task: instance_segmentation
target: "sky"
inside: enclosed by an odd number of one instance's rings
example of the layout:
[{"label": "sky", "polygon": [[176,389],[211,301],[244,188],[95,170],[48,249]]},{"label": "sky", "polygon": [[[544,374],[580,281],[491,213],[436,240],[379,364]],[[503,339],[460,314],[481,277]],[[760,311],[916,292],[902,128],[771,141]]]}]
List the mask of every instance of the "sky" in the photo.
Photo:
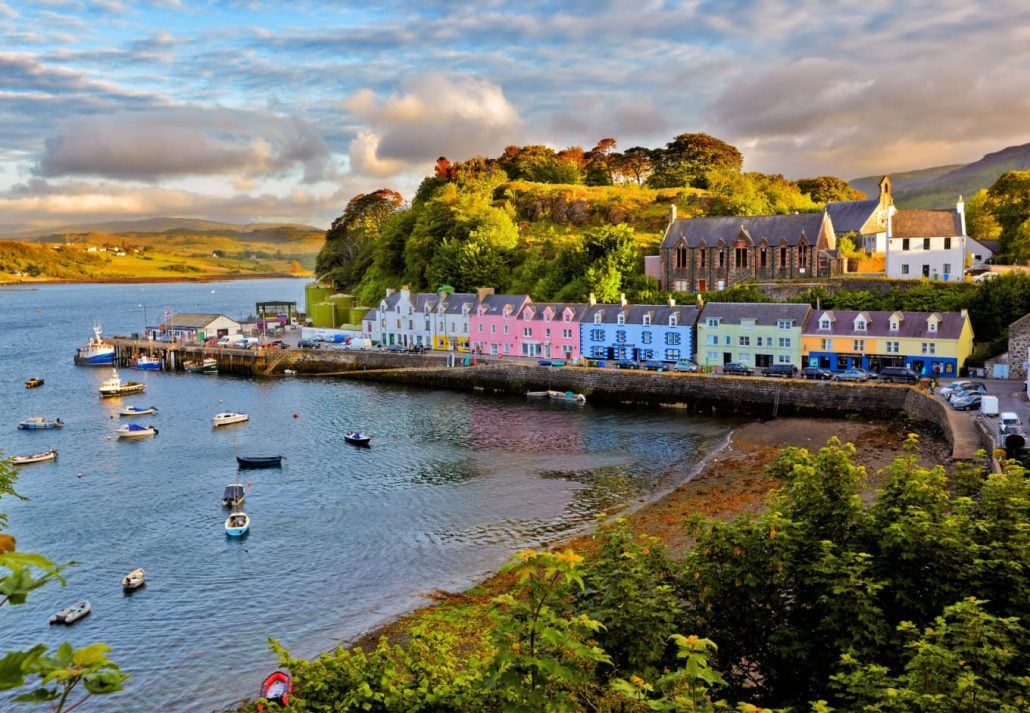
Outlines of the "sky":
[{"label": "sky", "polygon": [[744,169],[799,178],[831,174],[845,179],[972,161],[1001,148],[1030,142],[1030,4],[1024,0],[892,0],[689,0],[462,2],[427,0],[376,3],[242,0],[222,2],[185,0],[0,0],[0,230],[168,216],[235,222],[298,222],[326,228],[356,194],[389,187],[409,198],[440,155],[457,162],[478,155],[497,157],[509,144],[592,148],[601,138],[616,138],[618,149],[662,147],[680,133],[706,132],[736,146],[744,156]]}]

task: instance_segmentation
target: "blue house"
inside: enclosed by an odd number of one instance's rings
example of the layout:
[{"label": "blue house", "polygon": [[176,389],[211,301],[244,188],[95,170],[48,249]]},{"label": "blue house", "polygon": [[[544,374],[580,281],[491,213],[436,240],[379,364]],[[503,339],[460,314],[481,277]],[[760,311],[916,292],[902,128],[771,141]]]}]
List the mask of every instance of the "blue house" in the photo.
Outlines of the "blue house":
[{"label": "blue house", "polygon": [[580,324],[580,353],[584,358],[645,360],[650,359],[670,362],[692,357],[694,348],[693,331],[698,312],[695,306],[678,306],[672,300],[666,305],[628,305],[623,297],[621,304],[598,304],[592,299],[584,311]]}]

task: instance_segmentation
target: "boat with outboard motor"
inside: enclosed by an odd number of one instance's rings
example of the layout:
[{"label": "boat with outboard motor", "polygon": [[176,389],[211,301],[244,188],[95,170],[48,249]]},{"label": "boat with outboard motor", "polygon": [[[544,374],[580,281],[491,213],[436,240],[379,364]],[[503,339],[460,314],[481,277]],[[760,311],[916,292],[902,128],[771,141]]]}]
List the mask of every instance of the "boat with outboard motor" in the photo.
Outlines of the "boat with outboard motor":
[{"label": "boat with outboard motor", "polygon": [[132,439],[156,436],[160,431],[151,425],[143,426],[133,423],[122,425],[117,429],[116,434],[119,439]]},{"label": "boat with outboard motor", "polygon": [[230,412],[222,412],[215,415],[212,419],[212,426],[215,428],[223,426],[245,422],[249,420],[249,415],[244,413]]},{"label": "boat with outboard motor", "polygon": [[122,586],[124,591],[132,591],[145,585],[145,570],[142,568],[136,568],[127,574],[122,580]]},{"label": "boat with outboard motor", "polygon": [[[293,685],[293,681],[289,674],[281,671],[276,671],[264,679],[259,690],[259,697],[271,703],[277,704],[277,707],[289,707],[289,696],[292,692]],[[263,703],[256,706],[258,711],[264,711]]]},{"label": "boat with outboard motor", "polygon": [[12,465],[22,465],[41,462],[52,461],[57,459],[58,453],[56,449],[52,448],[46,451],[34,454],[22,456],[11,456]]},{"label": "boat with outboard motor", "polygon": [[158,412],[158,408],[154,406],[142,407],[131,405],[126,405],[119,409],[119,416],[124,416],[128,417],[154,414]]},{"label": "boat with outboard motor", "polygon": [[247,514],[241,511],[234,511],[225,519],[224,527],[226,535],[232,537],[239,537],[244,535],[249,531],[250,523],[250,519]]},{"label": "boat with outboard motor", "polygon": [[43,378],[36,377],[32,377],[25,381],[25,388],[28,389],[36,388],[43,385],[45,382]]},{"label": "boat with outboard motor", "polygon": [[199,361],[195,360],[187,360],[183,362],[183,366],[184,370],[191,373],[214,374],[218,374],[218,363],[217,359],[210,357],[206,357]]},{"label": "boat with outboard motor", "polygon": [[91,613],[91,603],[87,600],[82,600],[50,616],[49,621],[50,624],[62,624],[69,625]]},{"label": "boat with outboard motor", "polygon": [[140,382],[130,381],[122,381],[116,369],[112,367],[112,376],[102,382],[98,389],[101,398],[105,398],[114,397],[137,393],[141,393],[145,388],[145,384]]},{"label": "boat with outboard motor", "polygon": [[360,431],[345,432],[344,438],[346,442],[356,446],[368,447],[370,444],[370,440],[371,436]]},{"label": "boat with outboard motor", "polygon": [[59,417],[52,420],[36,416],[25,419],[17,424],[17,428],[21,430],[37,430],[61,428],[64,424]]},{"label": "boat with outboard motor", "polygon": [[94,333],[93,337],[89,339],[86,345],[77,349],[73,359],[76,365],[97,366],[110,366],[114,363],[115,349],[113,344],[104,340],[101,336],[102,329],[100,323],[94,323],[92,328]]}]

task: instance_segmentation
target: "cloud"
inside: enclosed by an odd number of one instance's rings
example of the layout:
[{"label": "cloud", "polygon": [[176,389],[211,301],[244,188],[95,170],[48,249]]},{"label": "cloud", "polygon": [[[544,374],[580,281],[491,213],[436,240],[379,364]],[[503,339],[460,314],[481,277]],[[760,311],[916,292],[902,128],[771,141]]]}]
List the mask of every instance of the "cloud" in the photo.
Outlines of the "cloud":
[{"label": "cloud", "polygon": [[43,153],[35,170],[36,175],[46,177],[69,176],[94,176],[112,179],[152,181],[175,177],[238,174],[249,177],[282,175],[301,167],[306,181],[322,180],[329,174],[329,150],[315,129],[303,119],[221,108],[181,107],[160,111],[127,112],[75,118],[64,123],[56,134],[46,139]]},{"label": "cloud", "polygon": [[361,90],[345,101],[344,107],[369,127],[352,140],[348,151],[353,172],[364,175],[390,176],[415,167],[429,165],[442,154],[460,161],[478,154],[497,154],[504,145],[511,144],[522,128],[518,113],[498,86],[485,80],[466,78],[455,79],[431,73],[409,83],[407,92],[380,100],[372,90]]}]

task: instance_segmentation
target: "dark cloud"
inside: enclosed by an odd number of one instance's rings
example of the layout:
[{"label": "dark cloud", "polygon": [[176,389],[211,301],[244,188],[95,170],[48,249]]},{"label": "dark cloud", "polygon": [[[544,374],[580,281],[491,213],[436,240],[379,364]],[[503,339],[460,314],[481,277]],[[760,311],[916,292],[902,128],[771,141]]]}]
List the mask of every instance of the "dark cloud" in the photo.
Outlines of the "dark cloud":
[{"label": "dark cloud", "polygon": [[330,154],[321,138],[311,125],[301,119],[230,110],[187,107],[154,112],[129,112],[75,119],[64,124],[56,135],[47,138],[36,172],[39,176],[93,176],[125,180],[153,181],[172,177],[235,174],[253,178],[282,175],[298,167],[303,168],[305,180],[312,181],[325,178]]}]

